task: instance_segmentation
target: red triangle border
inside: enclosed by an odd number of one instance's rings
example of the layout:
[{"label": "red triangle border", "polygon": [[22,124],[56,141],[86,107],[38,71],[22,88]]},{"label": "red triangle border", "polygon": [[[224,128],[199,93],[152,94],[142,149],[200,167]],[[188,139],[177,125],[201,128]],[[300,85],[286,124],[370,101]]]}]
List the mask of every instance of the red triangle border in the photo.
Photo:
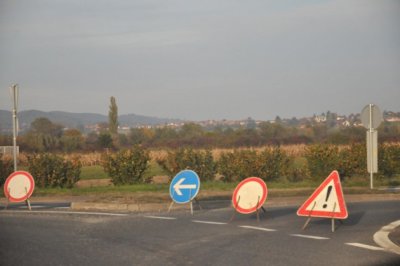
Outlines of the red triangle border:
[{"label": "red triangle border", "polygon": [[[297,215],[300,216],[317,217],[328,218],[345,219],[348,217],[348,213],[344,198],[342,189],[340,181],[339,173],[335,170],[330,174],[312,194],[303,204],[297,211]],[[333,179],[339,206],[340,212],[324,211],[312,211],[306,210],[314,201],[315,199],[325,188]]]}]

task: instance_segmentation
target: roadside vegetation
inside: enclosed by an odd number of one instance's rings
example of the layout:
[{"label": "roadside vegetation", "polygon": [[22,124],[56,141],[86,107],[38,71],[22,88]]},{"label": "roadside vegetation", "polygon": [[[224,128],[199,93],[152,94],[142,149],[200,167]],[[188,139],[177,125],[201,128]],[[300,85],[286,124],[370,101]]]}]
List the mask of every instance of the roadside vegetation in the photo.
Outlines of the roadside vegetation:
[{"label": "roadside vegetation", "polygon": [[[271,189],[315,187],[333,170],[338,170],[344,186],[368,186],[369,178],[366,162],[365,128],[358,126],[344,127],[338,123],[335,114],[329,112],[326,122],[315,124],[311,122],[299,126],[299,121],[294,119],[285,122],[277,118],[274,122],[264,122],[257,124],[249,118],[246,124],[238,128],[221,127],[205,128],[193,123],[188,123],[178,129],[168,127],[152,128],[133,128],[128,135],[118,133],[118,109],[112,96],[109,113],[110,121],[101,125],[100,131],[83,134],[79,129],[67,129],[44,118],[36,119],[31,125],[31,129],[18,137],[18,142],[20,147],[19,168],[30,172],[34,176],[39,193],[89,193],[151,191],[164,191],[170,179],[181,170],[190,169],[197,172],[202,182],[202,188],[223,190],[231,190],[235,185],[246,177],[255,176],[262,178]],[[375,184],[385,186],[400,186],[400,124],[385,122],[379,128],[379,150],[378,158],[379,172],[375,176]],[[12,158],[0,154],[0,187],[4,184],[6,178],[13,170]],[[96,188],[92,186],[88,188],[76,187],[78,180],[110,179],[112,185]],[[12,143],[10,135],[0,135],[0,145],[8,146]],[[154,176],[168,176],[161,184],[155,181]]]},{"label": "roadside vegetation", "polygon": [[[26,170],[32,173],[35,178],[37,188],[51,189],[60,188],[73,188],[73,193],[79,191],[83,193],[88,188],[74,188],[74,184],[80,180],[109,179],[116,186],[108,186],[97,190],[120,191],[151,190],[164,189],[163,184],[154,184],[153,176],[168,176],[167,182],[182,169],[192,169],[198,173],[202,181],[202,187],[210,189],[214,187],[219,190],[230,189],[243,179],[250,176],[258,176],[265,180],[270,188],[304,188],[316,186],[334,169],[338,170],[345,186],[364,186],[368,187],[369,175],[366,170],[366,150],[364,144],[338,145],[320,144],[285,147],[267,147],[255,149],[247,148],[228,150],[186,149],[152,151],[136,146],[129,150],[91,154],[69,154],[64,156],[61,154],[43,153],[22,155],[20,161],[20,169]],[[400,144],[381,144],[379,148],[379,173],[374,175],[376,186],[400,186]],[[12,158],[0,157],[0,180],[4,183],[5,179],[13,170]],[[98,156],[98,160],[91,161]]]}]

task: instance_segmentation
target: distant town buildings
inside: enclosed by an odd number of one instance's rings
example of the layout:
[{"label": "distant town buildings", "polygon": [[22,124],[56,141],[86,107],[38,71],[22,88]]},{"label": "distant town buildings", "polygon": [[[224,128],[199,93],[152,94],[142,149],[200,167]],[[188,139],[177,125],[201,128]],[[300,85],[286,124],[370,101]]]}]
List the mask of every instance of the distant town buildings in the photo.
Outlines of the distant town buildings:
[{"label": "distant town buildings", "polygon": [[[194,123],[199,125],[207,130],[207,129],[211,130],[218,127],[225,128],[242,128],[240,127],[253,128],[257,127],[263,123],[280,123],[285,125],[303,128],[314,125],[321,125],[325,124],[331,127],[349,127],[353,126],[357,127],[362,126],[360,116],[360,114],[351,114],[347,116],[343,115],[339,115],[335,113],[328,112],[318,115],[314,115],[311,117],[283,119],[278,117],[274,120],[254,120],[249,117],[245,119],[235,120],[229,120],[225,119],[219,120],[189,121],[183,121],[154,124],[139,123],[133,124],[123,124],[118,127],[118,132],[122,134],[128,134],[132,128],[143,128],[152,129],[169,127],[167,128],[178,129],[188,123]],[[80,130],[86,133],[93,132],[98,133],[108,129],[108,125],[105,121],[100,123],[82,125]],[[383,116],[385,121],[391,123],[400,123],[400,112],[384,111]],[[0,125],[0,134],[8,134],[12,133],[12,128],[5,127]],[[29,130],[30,125],[25,123],[20,125],[20,133]]]},{"label": "distant town buildings", "polygon": [[[225,119],[219,120],[189,121],[174,122],[155,125],[142,124],[132,125],[123,125],[119,126],[118,132],[122,134],[128,134],[131,128],[143,128],[152,129],[169,127],[167,128],[178,129],[188,123],[195,123],[206,129],[213,129],[218,127],[225,128],[233,128],[248,127],[250,123],[254,126],[258,126],[262,123],[279,123],[290,126],[296,126],[300,128],[303,128],[307,126],[327,124],[329,119],[326,114],[322,114],[318,115],[313,115],[312,117],[284,119],[272,120],[254,120],[250,118],[239,120],[229,120]],[[335,113],[330,113],[330,117],[335,119],[329,123],[336,127],[349,127],[353,126],[358,127],[362,127],[360,116],[360,114],[352,114],[347,116],[343,115],[338,115]],[[384,120],[389,123],[396,122],[400,122],[400,113],[390,112],[384,112]],[[85,125],[85,131],[96,132],[100,132],[103,128],[101,124]]]}]

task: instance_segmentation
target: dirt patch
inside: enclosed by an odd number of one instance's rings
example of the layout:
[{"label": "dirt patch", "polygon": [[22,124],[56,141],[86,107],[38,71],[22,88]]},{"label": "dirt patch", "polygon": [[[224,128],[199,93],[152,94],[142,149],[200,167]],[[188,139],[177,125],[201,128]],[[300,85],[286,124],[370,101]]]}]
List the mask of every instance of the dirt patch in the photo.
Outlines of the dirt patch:
[{"label": "dirt patch", "polygon": [[79,181],[74,185],[78,188],[97,187],[108,186],[113,186],[111,179],[90,179],[88,180],[81,180]]}]

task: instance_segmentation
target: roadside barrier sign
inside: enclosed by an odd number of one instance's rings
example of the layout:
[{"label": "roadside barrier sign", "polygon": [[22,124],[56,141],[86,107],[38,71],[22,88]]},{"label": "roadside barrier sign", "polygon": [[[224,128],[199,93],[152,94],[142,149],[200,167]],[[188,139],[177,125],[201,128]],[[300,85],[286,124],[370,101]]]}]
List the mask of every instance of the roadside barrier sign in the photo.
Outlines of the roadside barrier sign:
[{"label": "roadside barrier sign", "polygon": [[198,174],[191,170],[183,170],[176,175],[171,182],[169,190],[172,200],[177,203],[187,203],[194,199],[198,193],[200,188],[200,180]]},{"label": "roadside barrier sign", "polygon": [[199,177],[195,171],[189,170],[183,170],[176,175],[173,179],[170,184],[169,191],[172,201],[168,209],[169,213],[174,203],[174,202],[179,204],[190,203],[190,208],[192,216],[193,214],[193,199],[197,202],[201,210],[201,206],[195,198],[200,190],[200,181]]},{"label": "roadside barrier sign", "polygon": [[321,184],[303,204],[298,210],[297,213],[298,216],[305,216],[309,217],[309,218],[303,228],[304,229],[307,225],[311,217],[329,218],[332,219],[332,231],[334,231],[334,219],[345,219],[348,217],[348,213],[345,202],[341,185],[339,174],[337,171],[333,171]]},{"label": "roadside barrier sign", "polygon": [[26,201],[29,209],[31,209],[30,206],[29,199],[32,194],[34,190],[35,185],[34,180],[31,174],[25,171],[16,171],[9,176],[6,180],[4,187],[4,193],[7,199],[7,204],[6,209],[9,202],[21,202]]},{"label": "roadside barrier sign", "polygon": [[267,187],[265,183],[261,178],[257,177],[249,177],[240,182],[235,189],[233,193],[232,199],[232,203],[237,212],[244,214],[248,214],[258,211],[261,207],[265,211],[262,207],[266,200],[268,192]]}]

